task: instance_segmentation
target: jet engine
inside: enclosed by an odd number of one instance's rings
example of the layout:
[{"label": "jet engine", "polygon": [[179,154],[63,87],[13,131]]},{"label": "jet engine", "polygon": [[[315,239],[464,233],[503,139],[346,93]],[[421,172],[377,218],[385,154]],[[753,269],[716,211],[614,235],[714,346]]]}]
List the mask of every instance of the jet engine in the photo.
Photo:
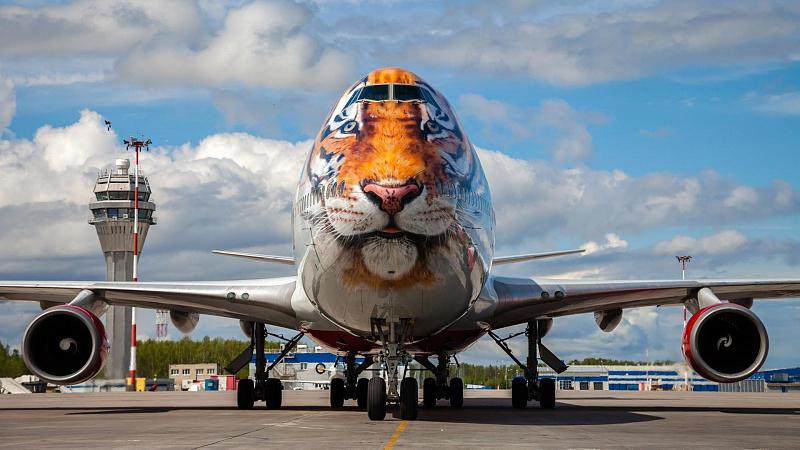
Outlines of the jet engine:
[{"label": "jet engine", "polygon": [[22,347],[22,356],[28,368],[41,379],[48,382],[61,385],[80,383],[96,376],[105,364],[109,347],[104,327],[96,315],[84,308],[72,305],[62,305],[49,308],[37,316],[28,326],[23,336]]},{"label": "jet engine", "polygon": [[685,359],[694,370],[703,377],[712,381],[729,383],[745,379],[758,370],[765,361],[768,351],[768,337],[765,327],[759,318],[748,309],[738,304],[721,302],[707,306],[694,313],[686,325],[682,341],[682,348]]},{"label": "jet engine", "polygon": [[199,321],[199,314],[194,312],[176,311],[170,311],[170,319],[175,328],[185,334],[192,332],[196,327]]}]

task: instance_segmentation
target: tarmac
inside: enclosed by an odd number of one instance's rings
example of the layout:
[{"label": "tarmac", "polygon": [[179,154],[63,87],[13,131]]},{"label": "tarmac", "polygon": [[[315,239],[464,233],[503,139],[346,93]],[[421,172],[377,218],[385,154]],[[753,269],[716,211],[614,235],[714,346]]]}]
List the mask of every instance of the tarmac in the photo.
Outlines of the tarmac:
[{"label": "tarmac", "polygon": [[168,392],[0,395],[0,448],[137,448],[311,448],[316,449],[371,448],[545,448],[800,448],[800,393],[761,393],[558,391],[556,410],[543,410],[533,401],[526,410],[512,410],[509,391],[467,391],[463,409],[455,410],[447,406],[419,410],[418,421],[402,421],[389,415],[385,421],[372,422],[348,400],[344,409],[330,410],[327,391],[284,391],[282,410],[266,410],[261,402],[250,412],[235,409],[235,392]]}]

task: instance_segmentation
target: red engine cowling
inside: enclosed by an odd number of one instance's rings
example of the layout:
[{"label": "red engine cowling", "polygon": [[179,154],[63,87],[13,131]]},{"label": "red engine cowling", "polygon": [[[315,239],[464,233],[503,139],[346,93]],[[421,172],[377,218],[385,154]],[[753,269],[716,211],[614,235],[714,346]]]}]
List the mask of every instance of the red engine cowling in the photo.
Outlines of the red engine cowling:
[{"label": "red engine cowling", "polygon": [[685,359],[698,374],[711,381],[730,383],[747,378],[758,370],[765,361],[768,351],[768,337],[765,327],[759,318],[747,308],[733,303],[718,303],[701,309],[691,317],[686,326],[682,342],[682,348]]},{"label": "red engine cowling", "polygon": [[109,347],[103,324],[95,315],[80,306],[62,305],[47,309],[35,318],[27,328],[23,336],[22,347],[22,356],[28,368],[41,379],[48,382],[61,385],[80,383],[96,376],[105,364]]}]

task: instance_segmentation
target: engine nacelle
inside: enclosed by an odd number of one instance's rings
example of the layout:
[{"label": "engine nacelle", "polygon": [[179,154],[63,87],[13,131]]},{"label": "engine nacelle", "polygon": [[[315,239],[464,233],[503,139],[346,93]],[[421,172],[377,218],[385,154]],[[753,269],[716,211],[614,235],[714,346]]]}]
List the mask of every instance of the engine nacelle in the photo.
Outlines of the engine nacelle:
[{"label": "engine nacelle", "polygon": [[733,303],[716,303],[701,309],[692,315],[685,328],[682,343],[682,348],[685,359],[698,374],[712,381],[729,383],[746,379],[760,368],[766,359],[768,351],[768,337],[765,327],[759,318],[747,308]]},{"label": "engine nacelle", "polygon": [[253,328],[254,322],[250,321],[240,320],[239,323],[240,328],[247,338],[252,339],[253,333]]},{"label": "engine nacelle", "polygon": [[36,317],[28,326],[23,336],[22,345],[22,353],[23,359],[29,369],[42,380],[55,384],[64,385],[80,383],[96,376],[104,366],[108,353],[109,347],[103,323],[92,313],[82,307],[71,305],[62,305],[49,308]]},{"label": "engine nacelle", "polygon": [[194,312],[176,311],[170,311],[170,319],[175,328],[185,334],[192,332],[196,327],[199,321],[199,314]]},{"label": "engine nacelle", "polygon": [[618,326],[621,321],[623,314],[623,309],[611,309],[613,310],[595,311],[594,316],[596,323],[601,330],[605,332],[611,332]]}]

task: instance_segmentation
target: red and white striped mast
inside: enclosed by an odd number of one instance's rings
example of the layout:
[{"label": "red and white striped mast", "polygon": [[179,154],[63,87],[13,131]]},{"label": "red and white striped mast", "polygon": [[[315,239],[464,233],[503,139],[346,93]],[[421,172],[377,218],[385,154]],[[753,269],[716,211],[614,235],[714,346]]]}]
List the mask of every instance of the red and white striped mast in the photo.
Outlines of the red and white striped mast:
[{"label": "red and white striped mast", "polygon": [[[128,149],[133,146],[135,153],[134,178],[134,204],[133,247],[133,265],[132,282],[138,282],[138,262],[139,242],[138,238],[139,220],[139,154],[142,148],[149,150],[149,145],[153,142],[149,139],[143,140],[131,137],[129,141],[123,141]],[[136,320],[136,308],[131,306],[131,344],[129,373],[130,385],[135,391],[136,367],[136,343],[137,339]]]},{"label": "red and white striped mast", "polygon": [[[686,264],[690,262],[692,258],[689,254],[684,256],[676,256],[676,258],[679,262],[681,266],[682,272],[682,280],[685,280]],[[688,362],[685,362],[685,374],[684,378],[685,388],[687,391],[691,390],[689,382],[689,367]],[[683,308],[683,332],[685,333],[687,322],[687,309],[684,303]]]}]

